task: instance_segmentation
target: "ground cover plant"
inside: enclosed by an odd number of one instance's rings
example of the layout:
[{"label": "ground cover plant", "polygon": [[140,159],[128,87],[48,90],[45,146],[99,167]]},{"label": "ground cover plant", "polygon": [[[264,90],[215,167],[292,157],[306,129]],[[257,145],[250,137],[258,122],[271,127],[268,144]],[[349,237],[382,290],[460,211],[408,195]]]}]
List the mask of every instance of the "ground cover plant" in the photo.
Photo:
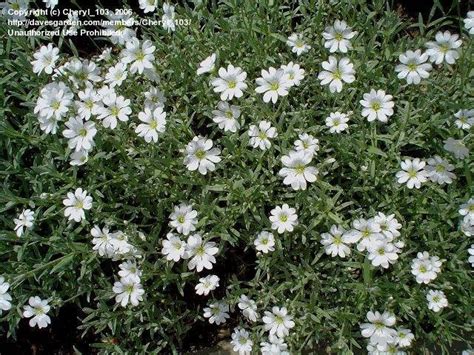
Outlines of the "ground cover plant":
[{"label": "ground cover plant", "polygon": [[[27,325],[46,335],[66,307],[73,307],[81,334],[90,340],[92,353],[181,353],[217,342],[218,334],[227,332],[233,349],[242,354],[299,354],[309,350],[318,353],[418,354],[435,347],[435,353],[449,353],[452,342],[463,341],[468,355],[472,330],[472,266],[474,262],[474,173],[472,128],[474,124],[473,57],[474,12],[462,13],[458,3],[437,19],[411,20],[386,1],[319,1],[284,2],[260,1],[193,2],[176,5],[146,1],[131,5],[136,13],[107,16],[121,22],[108,26],[115,34],[93,40],[97,49],[86,54],[67,37],[55,38],[8,36],[6,23],[2,23],[0,133],[1,162],[0,289],[1,328],[5,339],[16,339],[19,326]],[[129,18],[160,18],[162,26],[131,26]],[[26,1],[9,1],[6,6],[33,7]],[[55,1],[44,1],[52,9]]]}]

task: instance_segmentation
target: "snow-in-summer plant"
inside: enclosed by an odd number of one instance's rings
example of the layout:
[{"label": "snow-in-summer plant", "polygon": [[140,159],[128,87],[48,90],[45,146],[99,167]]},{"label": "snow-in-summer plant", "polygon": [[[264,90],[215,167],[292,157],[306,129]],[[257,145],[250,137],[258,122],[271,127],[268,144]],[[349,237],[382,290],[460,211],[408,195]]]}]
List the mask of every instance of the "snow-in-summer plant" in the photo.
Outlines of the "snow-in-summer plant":
[{"label": "snow-in-summer plant", "polygon": [[[370,354],[419,354],[435,345],[436,353],[450,353],[450,343],[467,340],[472,332],[472,266],[474,262],[474,149],[472,82],[474,70],[473,11],[458,13],[466,7],[456,0],[451,8],[430,13],[445,18],[421,17],[414,21],[383,0],[299,2],[298,7],[258,1],[182,4],[141,0],[125,5],[123,12],[109,12],[102,29],[110,31],[110,37],[95,38],[92,48],[74,48],[75,38],[7,37],[2,48],[0,142],[2,171],[0,245],[2,268],[0,279],[0,315],[5,335],[15,337],[19,325],[45,336],[62,326],[59,313],[72,308],[80,324],[75,332],[92,337],[91,352],[120,353],[186,353],[207,341],[212,346],[224,333],[233,350],[241,354],[359,353],[362,349]],[[4,7],[34,8],[33,1],[7,1]],[[139,18],[160,20],[159,26],[139,26]],[[46,7],[55,8],[59,2],[47,0]]]}]

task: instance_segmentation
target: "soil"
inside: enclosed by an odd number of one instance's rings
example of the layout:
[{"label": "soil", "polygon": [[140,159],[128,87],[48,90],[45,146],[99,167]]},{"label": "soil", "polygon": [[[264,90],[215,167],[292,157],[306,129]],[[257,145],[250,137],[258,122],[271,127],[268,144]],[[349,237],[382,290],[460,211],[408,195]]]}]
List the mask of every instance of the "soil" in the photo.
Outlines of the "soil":
[{"label": "soil", "polygon": [[[66,305],[59,310],[59,314],[52,318],[51,326],[45,329],[31,328],[28,324],[28,320],[22,319],[19,324],[15,338],[7,338],[4,331],[0,336],[0,354],[56,354],[61,355],[82,353],[87,354],[94,354],[98,352],[90,344],[101,341],[95,335],[87,335],[81,338],[82,332],[77,328],[81,323],[82,311],[75,305]],[[190,333],[190,338],[183,339],[184,347],[183,351],[192,354],[229,354],[228,345],[223,339],[229,335],[228,329],[222,329],[220,335],[216,335],[216,328],[206,324],[198,324],[199,329]],[[407,16],[417,21],[420,13],[425,22],[435,1],[395,0],[393,4],[403,16]],[[72,40],[81,56],[88,57],[93,53],[97,53],[98,49],[91,39],[84,37],[73,37]],[[454,16],[465,16],[469,6],[469,1],[461,1],[460,6],[451,8],[448,13]],[[215,270],[222,275],[221,280],[226,280],[228,275],[235,271],[235,265],[241,265],[240,262],[222,266],[222,270]],[[113,9],[119,7],[119,3],[115,0],[101,0],[103,7]],[[94,9],[97,3],[96,1],[80,1],[82,9]],[[441,0],[440,3],[447,9],[452,6],[453,0]],[[241,256],[237,255],[232,259],[241,261],[249,258],[241,253]],[[69,2],[63,0],[58,3],[60,8],[67,8]],[[442,11],[438,10],[434,13],[434,19],[443,16]],[[203,348],[213,343],[217,346],[213,348]],[[101,48],[106,45],[98,43]],[[135,12],[140,9],[134,8]],[[238,253],[237,249],[232,251]],[[189,6],[194,6],[191,2]]]}]

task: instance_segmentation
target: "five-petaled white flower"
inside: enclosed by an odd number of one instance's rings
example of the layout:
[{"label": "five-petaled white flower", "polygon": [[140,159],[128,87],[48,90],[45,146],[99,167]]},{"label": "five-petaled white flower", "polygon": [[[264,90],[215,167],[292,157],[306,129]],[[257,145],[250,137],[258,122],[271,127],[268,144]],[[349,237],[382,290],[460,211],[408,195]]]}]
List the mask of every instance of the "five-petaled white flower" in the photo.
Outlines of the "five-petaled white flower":
[{"label": "five-petaled white flower", "polygon": [[430,61],[434,63],[439,65],[444,61],[449,64],[454,64],[456,60],[460,57],[459,49],[462,43],[460,39],[458,34],[452,34],[448,31],[443,32],[438,32],[435,37],[435,42],[431,41],[426,43],[427,51],[426,49],[426,54],[430,57]]},{"label": "five-petaled white flower", "polygon": [[48,300],[42,300],[39,296],[29,297],[29,305],[24,305],[23,317],[27,318],[31,318],[29,322],[30,327],[38,326],[39,329],[44,328],[48,326],[51,322],[50,318],[47,314],[51,308],[48,304]]},{"label": "five-petaled white flower", "polygon": [[395,329],[391,328],[395,324],[396,320],[394,314],[389,312],[385,312],[381,313],[377,311],[375,312],[369,311],[367,314],[367,320],[371,323],[364,323],[360,325],[361,329],[362,336],[369,338],[371,343],[376,344],[381,346],[385,346],[390,343],[393,343],[395,336],[396,338],[397,333]]},{"label": "five-petaled white flower", "polygon": [[273,234],[267,231],[263,231],[259,233],[254,241],[254,243],[256,250],[262,252],[266,254],[270,251],[274,251],[275,241]]},{"label": "five-petaled white flower", "polygon": [[238,307],[242,310],[242,314],[249,320],[252,322],[255,322],[259,316],[257,312],[257,306],[255,301],[249,298],[245,295],[241,295],[239,299]]},{"label": "five-petaled white flower", "polygon": [[179,237],[172,233],[168,233],[166,237],[162,242],[162,253],[168,261],[172,261],[177,262],[182,258],[184,258],[185,253],[186,249],[186,242],[181,240]]},{"label": "five-petaled white flower", "polygon": [[474,109],[461,109],[463,110],[459,110],[454,116],[458,119],[456,119],[455,123],[457,127],[462,129],[469,130],[473,125],[474,127]]},{"label": "five-petaled white flower", "polygon": [[444,141],[444,149],[449,152],[454,154],[455,157],[459,159],[463,159],[469,156],[469,150],[466,146],[462,139],[458,140],[450,137],[448,139]]},{"label": "five-petaled white flower", "polygon": [[114,93],[108,93],[102,100],[105,106],[101,107],[98,111],[99,111],[98,119],[102,119],[102,123],[104,127],[108,128],[115,129],[117,125],[117,119],[124,122],[129,120],[129,116],[132,112],[130,105],[130,100],[126,99],[122,96],[118,96]]},{"label": "five-petaled white flower", "polygon": [[264,120],[259,123],[258,126],[254,125],[250,125],[248,132],[250,138],[249,143],[252,147],[256,148],[260,148],[262,150],[267,150],[271,145],[270,139],[274,138],[278,135],[275,127],[272,127],[270,122]]},{"label": "five-petaled white flower", "polygon": [[283,69],[277,69],[270,67],[268,71],[263,69],[261,72],[261,77],[256,79],[257,86],[255,90],[258,93],[264,93],[263,98],[263,102],[268,103],[271,99],[272,103],[276,103],[279,96],[284,96],[288,95],[288,91],[291,86],[288,77],[285,73]]},{"label": "five-petaled white flower", "polygon": [[447,161],[441,158],[441,157],[437,155],[427,160],[428,165],[426,165],[425,169],[427,173],[430,180],[437,183],[441,185],[446,184],[451,184],[456,177],[456,175],[450,171],[454,171],[454,166]]},{"label": "five-petaled white flower", "polygon": [[133,306],[137,306],[141,300],[143,302],[143,295],[145,292],[141,285],[140,281],[135,278],[121,278],[120,281],[115,282],[113,286],[113,292],[116,294],[115,299],[122,307],[126,307],[129,303]]},{"label": "five-petaled white flower", "polygon": [[240,127],[240,123],[237,121],[240,116],[241,112],[239,107],[234,105],[229,105],[229,103],[224,101],[218,102],[218,109],[212,111],[213,116],[213,121],[218,124],[219,128],[225,131],[236,132]]},{"label": "five-petaled white flower", "polygon": [[209,318],[209,323],[219,325],[226,322],[226,320],[230,317],[228,313],[229,311],[229,305],[222,301],[218,301],[209,304],[208,307],[204,308],[204,316],[205,318]]},{"label": "five-petaled white flower", "polygon": [[394,112],[393,107],[394,107],[393,96],[391,95],[387,95],[384,90],[377,90],[371,89],[370,93],[365,93],[363,96],[363,100],[360,100],[360,103],[363,107],[362,112],[362,116],[366,117],[369,122],[376,120],[386,123],[389,117],[393,115]]},{"label": "five-petaled white flower", "polygon": [[265,314],[262,319],[265,324],[264,326],[265,330],[269,331],[270,335],[275,335],[280,338],[283,338],[289,334],[289,330],[295,326],[295,323],[292,316],[288,314],[286,307],[281,307],[281,308],[274,306],[271,312],[265,310]]},{"label": "five-petaled white flower", "polygon": [[186,248],[186,251],[184,255],[184,259],[190,259],[188,262],[188,266],[189,270],[196,269],[197,272],[201,272],[204,268],[210,270],[212,269],[213,265],[216,261],[215,256],[218,252],[218,248],[216,242],[204,242],[200,234],[195,234],[188,237]]},{"label": "five-petaled white flower", "polygon": [[427,284],[436,279],[437,275],[441,270],[442,261],[436,256],[431,256],[428,252],[417,252],[417,258],[413,259],[411,266],[411,273],[416,277],[416,281],[421,284],[422,283]]},{"label": "five-petaled white flower", "polygon": [[355,79],[355,70],[353,69],[353,65],[348,58],[345,57],[338,61],[334,56],[330,56],[327,61],[322,62],[322,66],[324,70],[318,74],[318,78],[321,82],[321,85],[328,85],[331,93],[337,92],[341,92],[343,87],[343,82],[352,83]]},{"label": "five-petaled white flower", "polygon": [[136,127],[135,131],[139,136],[144,138],[147,143],[149,143],[152,141],[156,143],[158,140],[158,134],[164,132],[166,127],[166,112],[163,111],[163,107],[159,106],[152,110],[148,107],[144,107],[144,112],[140,112],[138,115],[139,120],[143,122]]},{"label": "five-petaled white flower", "polygon": [[205,295],[205,296],[209,294],[209,292],[214,290],[219,286],[219,282],[220,280],[218,276],[214,275],[209,275],[207,276],[199,279],[199,283],[195,286],[196,294],[201,295]]},{"label": "five-petaled white flower", "polygon": [[396,173],[396,178],[398,179],[398,183],[402,184],[406,183],[406,184],[409,189],[413,189],[414,187],[418,189],[421,187],[421,184],[427,181],[428,175],[424,168],[426,163],[418,158],[413,159],[407,159],[401,162],[401,170]]},{"label": "five-petaled white flower", "polygon": [[244,329],[239,328],[235,328],[234,331],[231,336],[232,339],[230,343],[233,347],[233,351],[238,353],[240,355],[250,355],[250,354],[252,350],[253,342],[250,338],[250,334]]},{"label": "five-petaled white flower", "polygon": [[442,309],[448,306],[448,301],[443,291],[437,290],[429,290],[427,294],[426,298],[428,302],[428,307],[429,309],[435,311],[433,312],[438,312]]},{"label": "five-petaled white flower", "polygon": [[128,64],[131,63],[130,72],[133,74],[137,72],[141,75],[145,69],[153,69],[153,63],[155,59],[154,54],[155,48],[150,40],[146,40],[141,43],[136,37],[126,42],[126,48],[122,52],[122,63]]},{"label": "five-petaled white flower", "polygon": [[298,136],[299,139],[294,142],[294,146],[296,151],[303,151],[310,154],[312,156],[316,155],[319,150],[319,140],[317,139],[313,136],[306,133],[303,133]]},{"label": "five-petaled white flower", "polygon": [[63,200],[63,204],[66,206],[64,214],[70,220],[74,220],[75,222],[79,222],[85,218],[85,214],[84,210],[88,210],[92,208],[92,197],[87,195],[87,191],[81,188],[77,188],[74,193],[70,192],[67,193],[67,198]]},{"label": "five-petaled white flower", "polygon": [[351,254],[351,251],[348,245],[350,243],[350,239],[346,233],[346,231],[340,226],[332,225],[329,232],[321,234],[321,244],[324,244],[325,253],[332,256],[332,257],[339,256],[343,258]]},{"label": "five-petaled white flower", "polygon": [[56,46],[55,48],[51,42],[46,46],[42,46],[38,51],[33,54],[33,56],[36,59],[30,63],[33,65],[33,72],[39,74],[43,71],[47,74],[52,74],[53,70],[55,67],[56,62],[59,58],[59,50]]},{"label": "five-petaled white flower", "polygon": [[294,226],[296,226],[298,222],[298,217],[296,213],[296,208],[290,208],[288,204],[284,204],[281,206],[277,206],[269,212],[272,214],[269,218],[272,223],[271,228],[278,231],[280,234],[286,231],[291,232],[294,230]]},{"label": "five-petaled white flower", "polygon": [[322,35],[325,40],[324,46],[332,53],[339,51],[346,54],[348,50],[352,48],[350,41],[357,33],[350,28],[345,21],[335,20],[334,24],[325,28],[325,30]]},{"label": "five-petaled white flower", "polygon": [[340,133],[348,128],[349,115],[345,113],[342,113],[337,111],[337,112],[330,113],[330,116],[325,119],[326,125],[329,129],[330,133]]},{"label": "five-petaled white flower", "polygon": [[398,72],[398,78],[406,80],[407,84],[413,84],[418,85],[421,81],[421,79],[425,79],[429,77],[432,67],[430,63],[426,63],[428,59],[428,53],[421,53],[420,49],[413,51],[409,50],[399,56],[400,63],[395,67],[395,71]]},{"label": "five-petaled white flower", "polygon": [[19,237],[23,236],[24,230],[31,229],[33,225],[34,219],[34,213],[33,211],[29,209],[24,209],[17,218],[14,218],[15,227],[14,229],[18,237]]},{"label": "five-petaled white flower", "polygon": [[308,166],[311,162],[313,156],[309,153],[301,150],[299,151],[291,151],[280,159],[284,167],[277,173],[284,178],[283,183],[286,185],[290,185],[295,190],[305,190],[307,187],[307,182],[312,182],[316,181],[318,173],[318,169],[312,166]]},{"label": "five-petaled white flower", "polygon": [[193,206],[182,203],[178,206],[174,206],[174,210],[170,215],[170,220],[171,218],[170,225],[175,228],[176,228],[177,232],[187,236],[191,232],[196,230],[195,226],[198,222],[197,218],[198,212],[191,207]]},{"label": "five-petaled white flower", "polygon": [[467,17],[463,20],[464,24],[465,27],[468,31],[470,35],[474,35],[474,11],[470,11],[467,13]]},{"label": "five-petaled white flower", "polygon": [[305,73],[304,69],[301,68],[299,64],[295,64],[292,62],[290,62],[286,65],[282,65],[280,69],[285,73],[286,79],[290,86],[299,86],[300,82],[304,79]]},{"label": "five-petaled white flower", "polygon": [[74,149],[76,152],[82,150],[89,151],[94,145],[94,138],[97,132],[94,122],[88,121],[84,122],[81,117],[71,117],[65,124],[67,128],[63,132],[64,137],[68,138],[68,144],[69,148]]},{"label": "five-petaled white flower", "polygon": [[202,175],[206,175],[208,171],[215,171],[215,164],[221,161],[221,159],[219,155],[221,151],[217,148],[213,148],[213,141],[202,137],[196,136],[192,141],[187,144],[186,149],[186,155],[184,159],[184,163],[188,170],[193,171],[198,170]]},{"label": "five-petaled white flower", "polygon": [[205,58],[201,63],[200,61],[199,67],[197,70],[197,75],[201,75],[205,73],[211,72],[215,69],[216,55],[215,53],[212,53],[209,57]]},{"label": "five-petaled white flower", "polygon": [[214,92],[219,93],[221,100],[230,100],[234,97],[239,98],[243,96],[243,90],[247,89],[247,84],[244,82],[248,74],[239,67],[235,67],[230,63],[227,68],[219,68],[218,73],[219,77],[212,80],[211,83],[214,88]]},{"label": "five-petaled white flower", "polygon": [[7,311],[11,308],[11,304],[12,298],[8,291],[10,287],[10,283],[6,282],[4,277],[0,275],[0,315],[1,315],[3,311]]},{"label": "five-petaled white flower", "polygon": [[292,52],[297,54],[296,55],[298,56],[308,51],[312,47],[304,42],[302,34],[293,33],[293,34],[288,37],[286,44],[292,48]]}]

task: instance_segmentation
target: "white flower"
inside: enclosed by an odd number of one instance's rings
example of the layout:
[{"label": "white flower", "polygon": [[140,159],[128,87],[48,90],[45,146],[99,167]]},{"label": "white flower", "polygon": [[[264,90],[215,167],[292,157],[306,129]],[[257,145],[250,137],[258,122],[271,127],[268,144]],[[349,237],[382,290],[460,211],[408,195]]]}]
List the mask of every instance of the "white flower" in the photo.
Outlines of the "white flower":
[{"label": "white flower", "polygon": [[234,352],[238,352],[239,355],[250,355],[250,354],[252,350],[253,342],[250,338],[250,337],[249,333],[245,330],[240,328],[235,328],[233,333],[231,337],[232,339],[230,343],[233,345],[233,350]]},{"label": "white flower", "polygon": [[402,226],[395,217],[395,215],[393,214],[386,216],[383,212],[378,212],[378,214],[374,217],[373,221],[380,226],[380,233],[384,236],[387,241],[391,242],[396,238],[400,236],[399,230]]},{"label": "white flower", "polygon": [[388,312],[384,312],[381,315],[378,311],[374,312],[370,311],[367,314],[367,318],[370,323],[364,323],[360,325],[361,329],[362,336],[370,339],[371,343],[376,344],[381,346],[385,346],[389,343],[393,343],[394,340],[397,334],[395,329],[391,328],[395,323],[396,321],[394,314]]},{"label": "white flower", "polygon": [[249,320],[252,322],[255,322],[259,316],[258,315],[257,310],[257,306],[255,301],[249,298],[245,295],[241,295],[239,299],[238,307],[242,310],[242,314]]},{"label": "white flower", "polygon": [[421,81],[421,79],[425,79],[429,77],[429,72],[432,68],[431,64],[425,62],[428,60],[428,54],[424,53],[422,54],[420,49],[415,51],[409,50],[399,56],[399,59],[401,63],[396,66],[395,71],[398,72],[398,79],[406,79],[407,84],[419,84]]},{"label": "white flower", "polygon": [[192,139],[192,141],[187,144],[186,149],[186,155],[184,159],[184,163],[189,171],[193,171],[198,170],[202,175],[206,175],[208,171],[215,171],[215,164],[221,161],[219,154],[221,153],[220,149],[216,148],[212,148],[213,144],[212,140],[197,136]]},{"label": "white flower", "polygon": [[10,289],[10,285],[7,281],[6,283],[4,276],[0,276],[0,315],[1,315],[3,311],[7,311],[12,308],[11,307],[11,302],[12,298],[10,294],[8,292],[9,287]]},{"label": "white flower", "polygon": [[282,65],[280,69],[284,72],[287,81],[290,86],[299,86],[299,85],[304,78],[305,74],[305,73],[304,69],[300,68],[300,65],[290,62],[286,65]]},{"label": "white flower", "polygon": [[374,267],[381,266],[384,268],[388,268],[390,264],[395,263],[398,257],[396,250],[393,244],[385,240],[377,240],[376,242],[367,247],[369,253],[368,258],[372,263]]},{"label": "white flower", "polygon": [[462,21],[464,21],[464,25],[466,29],[469,33],[470,35],[474,35],[474,11],[470,11],[467,13],[467,17]]},{"label": "white flower", "polygon": [[59,0],[42,0],[45,4],[46,8],[54,9],[54,7],[58,4]]},{"label": "white flower", "polygon": [[289,334],[289,330],[295,326],[292,316],[288,315],[287,307],[273,307],[271,312],[265,310],[265,314],[262,319],[265,324],[264,326],[265,330],[269,331],[270,335],[275,335],[281,339]]},{"label": "white flower", "polygon": [[23,317],[27,318],[31,318],[29,322],[30,327],[38,326],[39,329],[44,328],[48,326],[51,322],[50,317],[46,314],[50,311],[50,307],[47,300],[42,300],[39,296],[29,297],[29,305],[24,305]]},{"label": "white flower", "polygon": [[261,349],[260,347],[261,355],[291,355],[288,351],[288,346],[284,341],[284,339],[276,337],[277,336],[269,336],[269,341],[267,342],[262,342],[260,343]]},{"label": "white flower", "polygon": [[357,219],[352,222],[353,229],[345,233],[344,236],[347,243],[358,243],[357,249],[361,252],[367,249],[382,237],[380,225],[373,219],[368,220],[361,218],[362,219]]},{"label": "white flower", "polygon": [[382,122],[386,123],[389,117],[393,115],[394,111],[393,110],[394,104],[392,95],[387,95],[384,90],[377,90],[371,89],[370,93],[365,93],[363,96],[363,100],[360,100],[360,103],[363,107],[362,112],[362,116],[367,117],[367,119],[370,123],[376,119]]},{"label": "white flower", "polygon": [[347,123],[349,120],[348,114],[342,113],[338,112],[330,113],[330,116],[326,118],[325,123],[326,121],[326,126],[330,127],[329,128],[330,133],[339,133],[347,129],[348,128],[348,124]]},{"label": "white flower", "polygon": [[448,31],[443,32],[438,32],[435,37],[435,42],[430,41],[426,43],[427,51],[426,49],[426,54],[430,57],[430,61],[436,64],[440,64],[444,61],[449,64],[454,64],[457,59],[459,59],[459,48],[463,42],[459,39],[459,35],[455,34],[451,35],[452,34]]},{"label": "white flower", "polygon": [[197,75],[201,75],[205,73],[211,72],[215,69],[216,55],[217,54],[213,53],[211,55],[206,58],[201,62],[200,61],[199,67],[197,70]]},{"label": "white flower", "polygon": [[349,243],[347,235],[345,230],[340,226],[332,225],[329,233],[321,233],[321,244],[324,244],[325,253],[332,256],[332,257],[339,256],[343,258],[351,254],[351,249],[346,245]]},{"label": "white flower", "polygon": [[70,155],[70,164],[73,166],[80,166],[84,164],[88,161],[88,151],[84,150],[79,150],[81,151],[73,151]]},{"label": "white flower", "polygon": [[140,9],[142,9],[144,13],[153,12],[156,10],[157,4],[157,0],[139,0],[139,5]]},{"label": "white flower", "polygon": [[474,220],[468,219],[470,218],[465,218],[461,223],[461,231],[467,236],[474,236]]},{"label": "white flower", "polygon": [[98,58],[98,61],[102,61],[107,62],[111,61],[112,57],[112,48],[110,47],[106,47],[101,53]]},{"label": "white flower", "polygon": [[454,166],[447,161],[437,155],[427,160],[428,164],[425,168],[426,171],[430,180],[437,183],[441,185],[445,184],[451,184],[456,177],[456,175],[450,171],[454,170]]},{"label": "white flower", "polygon": [[454,116],[458,119],[455,121],[455,125],[459,128],[463,129],[468,130],[473,126],[474,126],[474,109],[466,110],[468,109],[461,109],[463,110],[459,110]]},{"label": "white flower", "polygon": [[204,316],[205,318],[209,318],[209,323],[211,324],[216,323],[214,324],[218,325],[222,323],[225,323],[228,317],[229,318],[230,317],[228,313],[229,311],[229,306],[225,303],[221,301],[220,301],[212,303],[207,306],[209,307],[204,308]]},{"label": "white flower", "polygon": [[281,206],[277,206],[270,211],[271,215],[269,218],[272,223],[271,228],[278,231],[278,233],[282,234],[286,231],[291,232],[294,230],[294,226],[296,226],[298,222],[298,217],[296,213],[296,208],[290,208],[288,204],[284,204]]},{"label": "white flower", "polygon": [[471,246],[468,250],[469,258],[468,257],[468,262],[471,263],[471,266],[474,267],[474,244],[471,244]]},{"label": "white flower", "polygon": [[182,203],[178,206],[174,206],[174,211],[170,215],[170,220],[171,218],[170,225],[175,228],[176,228],[177,232],[182,234],[187,235],[191,232],[196,230],[195,226],[198,222],[197,217],[198,214],[196,210],[194,210],[192,206]]},{"label": "white flower", "polygon": [[73,58],[68,62],[61,67],[55,70],[56,74],[54,75],[63,75],[72,81],[73,85],[77,88],[82,86],[91,87],[94,83],[99,82],[103,80],[100,74],[100,69],[94,62],[87,60],[82,60],[77,58]]},{"label": "white flower", "polygon": [[426,163],[418,158],[413,159],[407,159],[401,162],[401,171],[396,172],[396,176],[398,183],[402,184],[406,183],[407,187],[411,190],[414,187],[418,189],[421,187],[421,184],[427,181],[428,174],[424,169]]},{"label": "white flower", "polygon": [[413,259],[411,266],[411,273],[415,276],[418,283],[423,283],[427,284],[435,279],[436,279],[438,273],[440,272],[442,263],[437,256],[430,256],[428,252],[417,252],[417,258]]},{"label": "white flower", "polygon": [[280,170],[278,174],[284,178],[283,183],[286,185],[290,185],[295,190],[306,190],[307,186],[307,182],[313,182],[317,180],[318,171],[315,167],[307,165],[311,163],[312,155],[301,150],[299,151],[291,151],[286,155],[281,158],[281,162],[285,167]]},{"label": "white flower", "polygon": [[303,40],[303,38],[302,34],[298,34],[294,33],[288,38],[286,44],[292,48],[292,52],[297,54],[297,56],[298,56],[310,50],[311,46],[306,44]]},{"label": "white flower", "polygon": [[347,53],[348,49],[352,49],[350,41],[358,32],[352,31],[351,27],[347,26],[346,21],[335,20],[334,24],[325,28],[325,30],[322,35],[325,40],[324,48],[328,48],[331,53],[338,51],[343,53]]},{"label": "white flower", "polygon": [[135,30],[130,28],[135,22],[131,14],[123,14],[121,13],[117,14],[111,10],[110,12],[106,14],[107,20],[104,27],[109,31],[112,43],[122,45],[129,42],[136,37]]},{"label": "white flower", "polygon": [[264,93],[263,98],[263,102],[268,103],[271,99],[272,103],[276,103],[279,96],[286,96],[291,85],[288,78],[283,69],[276,69],[271,67],[267,70],[261,70],[261,77],[257,78],[256,81],[257,86],[255,90],[258,93]]},{"label": "white flower", "polygon": [[166,237],[168,239],[163,239],[162,244],[163,247],[161,253],[165,255],[167,260],[177,262],[182,258],[184,258],[186,249],[186,242],[183,241],[177,236],[172,233],[168,233]]},{"label": "white flower", "polygon": [[56,46],[55,48],[51,42],[46,46],[42,46],[38,51],[33,54],[33,56],[36,59],[30,63],[33,65],[33,72],[39,74],[43,71],[47,74],[52,74],[53,70],[55,67],[56,62],[59,58],[59,50]]},{"label": "white flower", "polygon": [[163,3],[163,9],[164,13],[161,20],[162,22],[162,27],[169,32],[174,31],[175,31],[175,7],[167,3]]},{"label": "white flower", "polygon": [[153,63],[155,59],[154,54],[155,48],[150,40],[146,40],[141,43],[137,38],[132,38],[131,40],[126,42],[126,48],[122,52],[122,62],[126,64],[132,63],[130,67],[130,72],[133,74],[137,72],[141,75],[145,69],[153,69]]},{"label": "white flower", "polygon": [[462,216],[464,216],[464,221],[468,222],[469,220],[473,225],[474,223],[474,197],[472,197],[465,203],[460,206],[459,213]]},{"label": "white flower", "polygon": [[40,122],[40,126],[42,130],[46,131],[46,133],[56,133],[57,127],[57,122],[63,118],[67,113],[72,103],[73,95],[70,89],[62,82],[55,82],[48,84],[41,89],[36,105],[34,109],[34,113],[38,114],[38,119]]},{"label": "white flower", "polygon": [[218,248],[214,242],[204,242],[200,234],[195,234],[188,237],[184,258],[189,259],[188,266],[189,270],[196,269],[197,272],[201,272],[204,268],[210,270],[212,269],[213,265],[216,261],[215,256],[218,252]]},{"label": "white flower", "polygon": [[449,152],[454,154],[455,157],[459,159],[463,159],[469,156],[469,150],[466,146],[462,140],[457,140],[450,137],[446,140],[444,142],[444,149]]},{"label": "white flower", "polygon": [[127,77],[127,73],[128,73],[126,64],[119,62],[114,66],[109,68],[108,72],[105,76],[105,83],[109,84],[111,88],[115,87],[116,86],[121,86],[123,82]]},{"label": "white flower", "polygon": [[249,143],[253,148],[259,148],[262,150],[267,150],[271,145],[270,139],[276,138],[277,134],[276,128],[272,127],[270,122],[265,120],[259,122],[258,126],[254,125],[250,125],[248,132],[250,138]]},{"label": "white flower", "polygon": [[204,295],[208,296],[209,292],[214,290],[219,286],[219,282],[220,280],[218,276],[214,275],[209,275],[207,276],[199,279],[199,283],[195,286],[196,293],[199,295]]},{"label": "white flower", "polygon": [[230,63],[227,68],[228,69],[222,68],[218,69],[219,78],[212,79],[211,83],[214,88],[214,92],[221,93],[220,96],[221,100],[230,100],[234,97],[239,98],[243,96],[243,90],[247,89],[247,84],[244,82],[248,74],[239,67],[235,67]]},{"label": "white flower", "polygon": [[427,295],[426,298],[428,302],[428,307],[429,309],[435,311],[433,312],[438,312],[443,308],[447,307],[448,306],[448,302],[446,297],[443,291],[433,290],[429,290]]},{"label": "white flower", "polygon": [[99,112],[99,107],[100,109],[99,102],[102,100],[97,91],[90,87],[86,87],[83,91],[79,91],[78,94],[80,101],[75,101],[76,109],[77,107],[78,116],[87,121],[91,118],[92,115],[97,115]]},{"label": "white flower", "polygon": [[157,107],[164,107],[164,103],[166,102],[166,99],[164,95],[160,89],[155,87],[151,87],[149,90],[144,93],[145,98],[145,102],[144,103],[145,107],[150,107],[148,108],[153,109]]},{"label": "white flower", "polygon": [[110,93],[109,95],[105,96],[102,100],[105,105],[99,109],[99,114],[98,119],[103,119],[102,123],[104,127],[108,128],[115,129],[117,125],[117,119],[124,122],[129,120],[129,116],[132,112],[130,105],[130,100],[126,99],[122,96],[118,96],[114,93]]},{"label": "white flower", "polygon": [[163,112],[163,107],[157,107],[152,111],[149,107],[145,107],[144,112],[140,112],[138,115],[139,120],[143,122],[136,127],[135,131],[139,136],[144,138],[147,143],[149,143],[152,141],[156,143],[158,140],[158,133],[163,133],[165,130],[167,121],[166,120],[166,112]]},{"label": "white flower", "polygon": [[85,218],[85,214],[84,210],[88,210],[92,208],[92,197],[87,195],[87,191],[81,188],[77,188],[74,193],[70,192],[67,193],[67,198],[63,200],[63,203],[66,207],[64,214],[67,217],[69,217],[68,220],[73,220],[79,222]]},{"label": "white flower", "polygon": [[414,336],[410,329],[400,328],[401,329],[397,329],[396,340],[396,342],[397,346],[402,347],[409,347],[414,339]]},{"label": "white flower", "polygon": [[222,101],[218,103],[218,109],[212,111],[213,116],[213,121],[218,124],[219,128],[225,131],[236,132],[240,127],[240,123],[237,121],[240,116],[241,112],[239,107],[234,105],[230,105],[226,101]]},{"label": "white flower", "polygon": [[77,153],[77,151],[84,150],[89,151],[94,145],[94,138],[98,130],[95,127],[95,123],[90,121],[84,122],[82,118],[78,117],[71,117],[65,124],[67,128],[63,132],[63,136],[69,139],[68,144],[69,148],[74,149]]},{"label": "white flower", "polygon": [[296,151],[304,151],[305,153],[309,153],[312,157],[318,153],[315,152],[319,151],[319,140],[314,137],[313,136],[306,133],[299,134],[299,140],[294,141],[294,146]]},{"label": "white flower", "polygon": [[24,234],[24,229],[31,229],[33,225],[34,219],[34,213],[32,210],[28,209],[24,209],[17,218],[14,219],[15,226],[14,230],[15,230],[17,236],[20,237]]},{"label": "white flower", "polygon": [[92,244],[93,242],[93,250],[97,251],[100,256],[112,257],[115,251],[115,245],[114,240],[109,232],[109,228],[105,227],[101,230],[99,226],[95,225],[91,231],[91,235],[93,236]]},{"label": "white flower", "polygon": [[115,282],[113,288],[113,292],[116,294],[115,299],[116,303],[120,304],[122,307],[126,307],[129,303],[133,306],[137,306],[141,300],[143,302],[143,294],[145,293],[140,282],[132,278],[121,278],[120,281]]},{"label": "white flower", "polygon": [[256,240],[255,238],[254,243],[256,250],[262,252],[266,254],[270,251],[274,251],[275,241],[274,237],[272,233],[265,231],[263,231],[258,234]]},{"label": "white flower", "polygon": [[343,82],[352,83],[355,79],[355,72],[349,58],[345,57],[339,61],[333,56],[329,56],[328,61],[322,62],[322,66],[324,70],[318,74],[318,79],[321,81],[321,85],[328,85],[331,93],[337,92],[341,92],[343,87]]},{"label": "white flower", "polygon": [[122,279],[131,279],[134,281],[139,283],[142,272],[137,266],[135,262],[129,260],[119,264],[120,272],[119,270],[118,274],[121,278]]}]

